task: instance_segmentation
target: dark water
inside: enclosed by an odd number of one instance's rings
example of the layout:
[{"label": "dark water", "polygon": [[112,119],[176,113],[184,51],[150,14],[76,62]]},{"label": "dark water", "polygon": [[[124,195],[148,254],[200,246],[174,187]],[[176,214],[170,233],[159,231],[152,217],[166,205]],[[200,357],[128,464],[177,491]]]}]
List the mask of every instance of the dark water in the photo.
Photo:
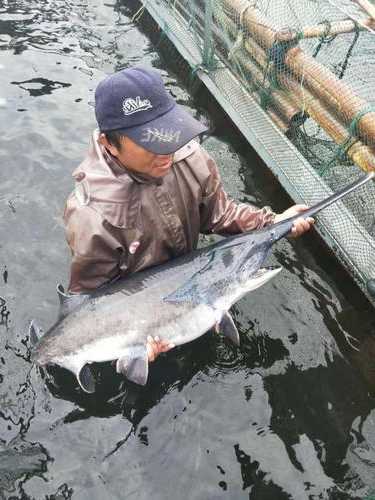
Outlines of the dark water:
[{"label": "dark water", "polygon": [[99,391],[94,397],[83,396],[66,376],[57,373],[54,385],[30,364],[26,325],[33,316],[46,328],[54,319],[57,309],[56,282],[67,282],[69,259],[61,222],[62,205],[72,186],[71,172],[84,155],[94,120],[92,104],[95,85],[107,73],[139,62],[159,68],[169,89],[191,112],[216,126],[216,134],[205,143],[220,165],[227,191],[239,199],[286,208],[285,197],[232,127],[209,109],[207,95],[199,94],[194,100],[174,72],[179,68],[162,59],[146,35],[131,20],[132,14],[123,3],[105,3],[99,0],[0,0],[0,297],[0,499],[243,499],[369,499],[375,490],[374,329],[373,311],[360,297],[358,291],[312,238],[279,244],[270,262],[284,265],[282,276],[238,303],[233,312],[243,340],[238,350],[219,337],[213,333],[158,360],[152,367],[150,384],[142,390],[124,385],[108,366],[99,371]]}]

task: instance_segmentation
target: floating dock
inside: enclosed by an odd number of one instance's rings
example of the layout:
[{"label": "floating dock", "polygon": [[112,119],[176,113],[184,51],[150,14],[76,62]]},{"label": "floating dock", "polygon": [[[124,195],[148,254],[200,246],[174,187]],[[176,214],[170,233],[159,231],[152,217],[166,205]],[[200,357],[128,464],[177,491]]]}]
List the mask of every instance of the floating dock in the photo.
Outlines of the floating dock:
[{"label": "floating dock", "polygon": [[[375,6],[367,0],[325,0],[310,2],[299,0],[183,0],[143,0],[135,18],[139,18],[146,9],[160,28],[161,36],[167,37],[190,66],[192,74],[203,82],[295,202],[312,205],[367,171],[375,170]],[[368,290],[375,276],[375,184],[369,183],[349,197],[320,213],[316,227],[321,236],[371,300]]]}]

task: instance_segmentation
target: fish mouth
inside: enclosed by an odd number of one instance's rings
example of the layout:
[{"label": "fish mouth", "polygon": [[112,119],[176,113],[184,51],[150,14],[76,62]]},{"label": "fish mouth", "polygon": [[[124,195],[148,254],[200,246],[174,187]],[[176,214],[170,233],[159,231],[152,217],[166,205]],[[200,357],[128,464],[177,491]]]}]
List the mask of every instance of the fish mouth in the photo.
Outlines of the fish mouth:
[{"label": "fish mouth", "polygon": [[283,268],[279,266],[268,266],[259,269],[252,275],[250,279],[252,284],[251,285],[251,289],[254,290],[262,286],[275,277]]},{"label": "fish mouth", "polygon": [[270,277],[270,279],[278,274],[283,268],[280,266],[267,266],[259,269],[253,276],[258,278],[261,277],[266,277],[266,276]]}]

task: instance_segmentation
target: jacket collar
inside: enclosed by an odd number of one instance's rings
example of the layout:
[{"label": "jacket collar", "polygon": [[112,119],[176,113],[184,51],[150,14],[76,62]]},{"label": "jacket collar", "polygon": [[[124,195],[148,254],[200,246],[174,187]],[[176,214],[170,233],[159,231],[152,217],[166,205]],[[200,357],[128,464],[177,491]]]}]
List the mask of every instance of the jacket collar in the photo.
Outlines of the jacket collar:
[{"label": "jacket collar", "polygon": [[[148,184],[155,183],[155,178],[148,176],[139,174],[128,169],[117,161],[118,160],[109,153],[99,142],[99,130],[95,129],[92,135],[91,150],[101,163],[106,165],[108,173],[113,173],[118,179],[126,175],[133,179],[135,182]],[[173,154],[173,163],[177,163],[184,160],[196,151],[199,147],[199,143],[193,139]],[[75,178],[77,174],[81,169],[81,165],[72,173]]]},{"label": "jacket collar", "polygon": [[174,163],[176,163],[184,160],[196,151],[200,147],[199,143],[195,140],[193,139],[188,143],[181,148],[176,152],[175,151],[173,159]]}]

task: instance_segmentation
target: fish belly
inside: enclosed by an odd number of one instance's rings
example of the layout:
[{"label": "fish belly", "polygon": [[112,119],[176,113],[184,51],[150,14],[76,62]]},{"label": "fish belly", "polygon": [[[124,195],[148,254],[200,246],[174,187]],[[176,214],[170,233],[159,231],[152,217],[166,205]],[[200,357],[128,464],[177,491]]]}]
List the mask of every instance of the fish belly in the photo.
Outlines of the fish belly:
[{"label": "fish belly", "polygon": [[[160,323],[154,331],[154,335],[159,336],[161,340],[166,340],[176,345],[181,345],[191,341],[201,336],[211,329],[216,324],[216,317],[215,310],[211,307],[205,304],[200,304],[192,308],[184,308],[180,306],[183,310],[178,316],[175,315],[163,324]],[[178,308],[179,306],[174,306]]]},{"label": "fish belly", "polygon": [[[214,309],[205,304],[200,304],[194,307],[181,305],[170,305],[163,307],[159,314],[147,313],[131,320],[128,314],[123,316],[122,321],[117,320],[111,324],[107,323],[107,335],[103,337],[98,334],[97,338],[86,344],[81,345],[78,351],[55,357],[50,361],[73,371],[77,367],[86,363],[112,361],[121,357],[122,353],[137,346],[146,344],[148,335],[157,336],[162,340],[170,342],[176,345],[181,345],[200,337],[215,325],[216,319]],[[108,329],[113,331],[109,334]]]}]

